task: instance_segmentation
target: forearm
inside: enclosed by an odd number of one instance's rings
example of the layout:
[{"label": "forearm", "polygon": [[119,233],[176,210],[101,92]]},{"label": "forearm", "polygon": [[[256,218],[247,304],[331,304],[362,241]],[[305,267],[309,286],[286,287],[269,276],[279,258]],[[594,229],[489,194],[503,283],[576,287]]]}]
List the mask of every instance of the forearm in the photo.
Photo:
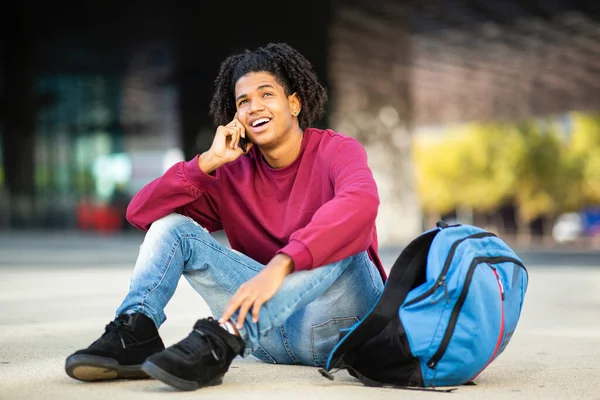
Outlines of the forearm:
[{"label": "forearm", "polygon": [[[160,177],[151,182],[144,187],[134,196],[127,209],[127,219],[132,225],[146,231],[153,222],[173,212],[181,212],[193,202],[196,214],[203,214],[212,220],[217,220],[214,209],[209,205],[215,202],[211,200],[209,193],[218,196],[218,179],[203,172],[199,167],[199,157],[189,161],[177,163],[170,168]],[[198,201],[206,197],[206,201]]]},{"label": "forearm", "polygon": [[225,163],[211,152],[207,151],[203,153],[198,157],[198,165],[201,171],[208,175],[210,175],[216,170],[225,164]]},{"label": "forearm", "polygon": [[367,249],[373,238],[373,229],[377,215],[379,200],[376,196],[365,196],[358,201],[354,195],[349,197],[332,200],[317,211],[310,224],[291,235],[289,243],[279,251],[279,254],[286,254],[294,260],[295,264],[294,271],[310,269],[328,264],[335,261],[343,259]]}]

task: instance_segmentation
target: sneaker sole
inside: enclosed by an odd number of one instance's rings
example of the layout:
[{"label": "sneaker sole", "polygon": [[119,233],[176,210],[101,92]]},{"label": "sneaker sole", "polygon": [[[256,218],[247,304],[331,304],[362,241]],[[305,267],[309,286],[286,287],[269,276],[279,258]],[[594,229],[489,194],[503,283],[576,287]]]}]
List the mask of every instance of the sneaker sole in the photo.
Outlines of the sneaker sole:
[{"label": "sneaker sole", "polygon": [[181,390],[184,391],[192,391],[204,387],[214,386],[222,384],[224,375],[222,374],[209,381],[193,381],[182,379],[171,374],[149,361],[145,361],[142,365],[141,369],[151,377],[156,379],[166,384]]},{"label": "sneaker sole", "polygon": [[66,374],[77,380],[88,382],[121,379],[146,379],[150,377],[141,370],[141,365],[120,365],[116,360],[97,356],[85,355],[74,355],[67,358],[65,368]]}]

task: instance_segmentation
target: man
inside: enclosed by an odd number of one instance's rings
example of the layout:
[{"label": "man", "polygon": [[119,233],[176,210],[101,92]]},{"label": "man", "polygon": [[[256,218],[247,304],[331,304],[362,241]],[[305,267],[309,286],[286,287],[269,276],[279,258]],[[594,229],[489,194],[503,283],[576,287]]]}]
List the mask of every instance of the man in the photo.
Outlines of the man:
[{"label": "man", "polygon": [[[218,127],[211,148],[190,161],[175,164],[162,176],[145,186],[131,201],[126,216],[133,225],[147,231],[134,271],[129,292],[100,339],[66,359],[66,372],[75,379],[89,381],[109,379],[153,377],[184,391],[220,383],[235,356],[251,354],[266,362],[323,366],[342,329],[351,326],[370,310],[381,294],[386,276],[378,256],[375,222],[379,204],[377,189],[363,148],[357,140],[332,131],[308,127],[323,114],[327,96],[308,60],[287,44],[270,44],[264,47],[231,56],[222,63],[210,111]],[[220,320],[209,318],[198,320],[188,337],[165,350],[157,330],[165,320],[164,310],[183,274]],[[208,233],[224,229],[232,249],[222,246]]]}]

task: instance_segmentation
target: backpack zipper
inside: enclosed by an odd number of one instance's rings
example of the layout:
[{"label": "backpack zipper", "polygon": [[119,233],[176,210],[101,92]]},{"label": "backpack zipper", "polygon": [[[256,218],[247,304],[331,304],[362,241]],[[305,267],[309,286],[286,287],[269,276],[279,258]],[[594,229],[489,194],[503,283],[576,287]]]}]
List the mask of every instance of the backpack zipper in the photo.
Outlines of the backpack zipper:
[{"label": "backpack zipper", "polygon": [[466,237],[460,239],[454,242],[451,247],[448,254],[441,272],[433,287],[432,287],[422,294],[414,299],[408,302],[404,306],[406,307],[418,302],[431,295],[434,293],[445,283],[446,275],[451,264],[453,258],[459,245],[466,240],[471,239],[481,239],[489,237],[495,237],[496,235],[490,232],[479,232]]},{"label": "backpack zipper", "polygon": [[[525,269],[524,265],[517,259],[509,257],[478,257],[473,259],[468,271],[464,284],[458,299],[452,311],[449,322],[439,347],[432,357],[428,360],[427,365],[430,369],[435,369],[447,349],[451,339],[460,313],[465,301],[474,272],[477,266],[483,263],[496,264],[507,262],[511,262]],[[502,286],[502,297],[504,292]],[[496,347],[496,349],[494,353],[498,352]],[[501,283],[499,280],[499,284],[501,287]],[[499,278],[496,273],[496,277]]]}]

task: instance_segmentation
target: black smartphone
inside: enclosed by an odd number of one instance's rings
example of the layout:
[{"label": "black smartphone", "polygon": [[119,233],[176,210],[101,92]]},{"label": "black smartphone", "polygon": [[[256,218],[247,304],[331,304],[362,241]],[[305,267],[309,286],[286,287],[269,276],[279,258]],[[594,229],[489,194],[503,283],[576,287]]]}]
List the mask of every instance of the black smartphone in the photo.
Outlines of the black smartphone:
[{"label": "black smartphone", "polygon": [[247,144],[249,141],[249,139],[244,137],[240,137],[238,144],[238,148],[239,146],[245,153],[247,150]]}]

